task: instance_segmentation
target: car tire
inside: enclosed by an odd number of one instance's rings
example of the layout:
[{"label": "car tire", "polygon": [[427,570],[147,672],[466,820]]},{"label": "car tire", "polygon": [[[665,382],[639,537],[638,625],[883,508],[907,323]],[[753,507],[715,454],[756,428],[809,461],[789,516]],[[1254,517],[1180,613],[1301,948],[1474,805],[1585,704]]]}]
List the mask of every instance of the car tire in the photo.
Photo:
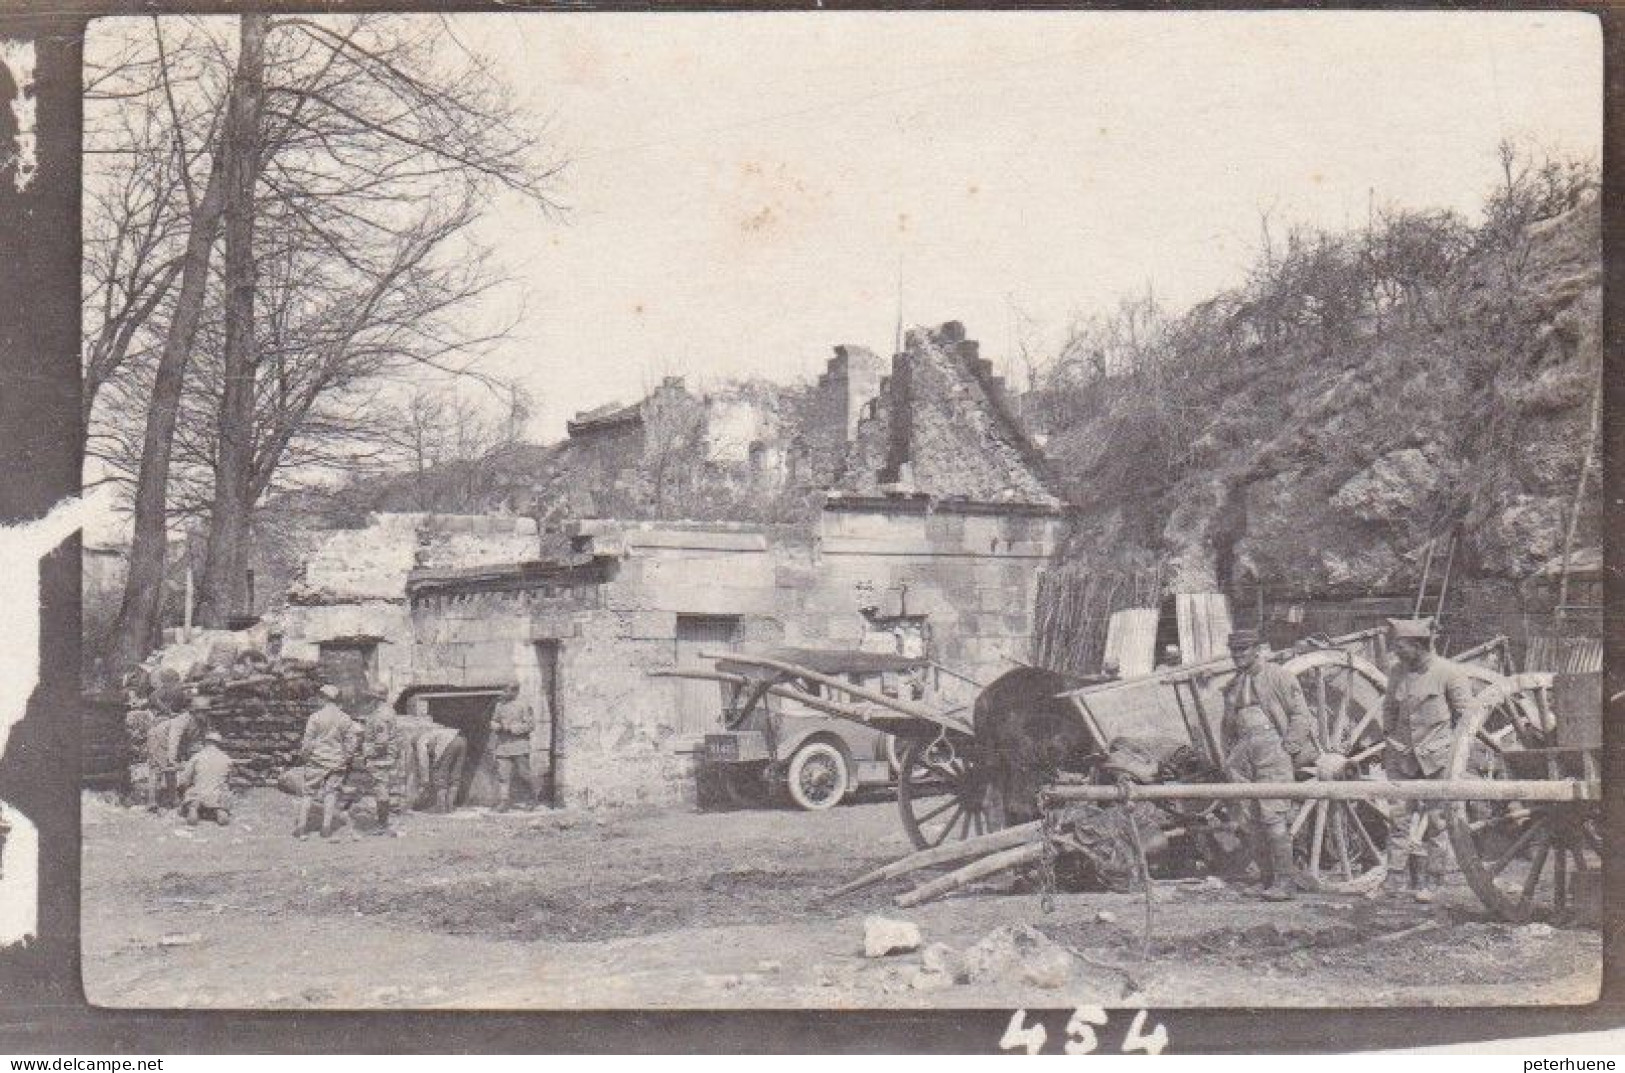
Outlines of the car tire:
[{"label": "car tire", "polygon": [[800,808],[807,811],[822,811],[833,807],[845,797],[850,787],[850,771],[844,755],[839,748],[826,741],[813,741],[804,745],[794,754],[786,770],[786,789],[791,800]]}]

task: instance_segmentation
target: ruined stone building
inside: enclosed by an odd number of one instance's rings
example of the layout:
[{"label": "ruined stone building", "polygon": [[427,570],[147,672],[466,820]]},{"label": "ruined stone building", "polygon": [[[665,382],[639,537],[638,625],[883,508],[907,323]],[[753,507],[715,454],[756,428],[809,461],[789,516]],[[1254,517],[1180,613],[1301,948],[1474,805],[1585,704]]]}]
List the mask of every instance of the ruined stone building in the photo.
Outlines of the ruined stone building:
[{"label": "ruined stone building", "polygon": [[[972,680],[986,682],[1028,656],[1036,583],[1060,536],[1065,509],[1043,460],[1011,415],[1002,385],[957,323],[912,333],[884,377],[880,361],[862,348],[842,347],[801,407],[797,425],[776,424],[770,439],[782,447],[783,481],[818,482],[819,508],[807,519],[782,523],[573,518],[548,550],[525,520],[383,516],[375,526],[330,544],[289,599],[283,646],[355,666],[387,684],[398,705],[466,729],[474,755],[467,796],[478,803],[494,791],[482,738],[493,692],[510,683],[552,712],[550,794],[571,805],[677,803],[693,796],[690,753],[705,732],[720,725],[719,693],[713,684],[649,678],[646,672],[696,663],[705,652],[780,644],[924,652]],[[605,459],[642,448],[654,408],[641,406],[581,414],[569,430],[576,440],[599,438]],[[727,420],[701,426],[753,431],[743,406]]]}]

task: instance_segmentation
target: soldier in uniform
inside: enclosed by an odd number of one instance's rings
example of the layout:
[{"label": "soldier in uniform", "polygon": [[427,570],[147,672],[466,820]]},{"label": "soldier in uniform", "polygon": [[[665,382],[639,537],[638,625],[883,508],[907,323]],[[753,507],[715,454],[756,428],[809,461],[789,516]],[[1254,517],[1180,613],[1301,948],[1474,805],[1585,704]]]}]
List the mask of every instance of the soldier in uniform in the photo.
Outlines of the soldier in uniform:
[{"label": "soldier in uniform", "polygon": [[361,728],[336,702],[341,694],[333,685],[323,685],[320,691],[325,703],[311,714],[307,722],[300,749],[300,760],[304,770],[304,781],[294,836],[303,840],[307,835],[313,802],[319,798],[322,803],[321,832],[324,838],[331,838],[337,829],[339,800],[347,773],[360,751]]},{"label": "soldier in uniform", "polygon": [[[1293,782],[1296,769],[1316,764],[1319,754],[1313,719],[1296,678],[1280,666],[1264,660],[1264,647],[1256,630],[1238,630],[1231,633],[1228,644],[1238,673],[1223,691],[1224,715],[1221,730],[1226,767],[1233,778],[1249,782]],[[1271,901],[1290,900],[1296,876],[1289,825],[1291,803],[1280,800],[1249,802],[1246,809],[1262,874],[1269,879],[1259,896]]]},{"label": "soldier in uniform", "polygon": [[[1434,653],[1432,619],[1388,620],[1394,663],[1389,673],[1383,708],[1385,736],[1384,765],[1387,778],[1398,780],[1440,778],[1444,773],[1452,745],[1454,725],[1470,713],[1475,703],[1469,678],[1460,665]],[[1432,902],[1434,890],[1448,863],[1445,811],[1437,802],[1410,802],[1393,809],[1388,846],[1388,873],[1378,894],[1397,895],[1408,889],[1418,902]]]},{"label": "soldier in uniform", "polygon": [[223,740],[220,734],[211,730],[204,734],[201,750],[186,762],[179,775],[179,784],[184,791],[182,813],[187,825],[196,825],[200,818],[212,818],[221,826],[229,825],[232,796],[228,781],[232,761],[222,748]]},{"label": "soldier in uniform", "polygon": [[538,726],[532,707],[520,698],[517,686],[509,685],[504,690],[495,707],[491,723],[492,745],[499,793],[498,812],[507,812],[513,805],[512,797],[514,777],[521,774],[529,791],[526,807],[533,807],[535,799],[536,775],[531,764],[532,736]]},{"label": "soldier in uniform", "polygon": [[147,746],[149,773],[149,811],[156,812],[177,803],[178,791],[177,780],[181,767],[200,746],[207,727],[205,713],[209,703],[208,698],[198,695],[192,699],[188,708],[152,724],[147,735]]},{"label": "soldier in uniform", "polygon": [[381,835],[388,833],[391,815],[400,815],[402,808],[405,773],[401,764],[401,736],[395,713],[382,696],[368,691],[360,695],[362,734],[361,770],[366,790],[374,799],[378,826],[373,833]]},{"label": "soldier in uniform", "polygon": [[423,773],[431,795],[431,810],[442,813],[451,813],[461,786],[461,775],[467,751],[467,740],[457,728],[438,725],[418,735],[414,743],[415,759],[418,769]]}]

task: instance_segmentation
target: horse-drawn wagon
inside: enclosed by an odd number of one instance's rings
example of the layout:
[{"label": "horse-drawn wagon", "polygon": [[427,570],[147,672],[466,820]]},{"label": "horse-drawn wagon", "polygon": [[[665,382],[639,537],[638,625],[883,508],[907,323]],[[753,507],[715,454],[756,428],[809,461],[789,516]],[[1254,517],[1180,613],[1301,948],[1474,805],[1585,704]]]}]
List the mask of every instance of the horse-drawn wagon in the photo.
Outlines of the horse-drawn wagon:
[{"label": "horse-drawn wagon", "polygon": [[1299,866],[1321,889],[1349,893],[1368,891],[1386,874],[1390,818],[1405,801],[1444,801],[1453,851],[1467,884],[1490,911],[1510,919],[1527,919],[1544,903],[1557,915],[1571,910],[1577,883],[1594,883],[1601,867],[1600,800],[1600,683],[1595,675],[1576,681],[1542,673],[1512,674],[1504,640],[1456,654],[1473,682],[1476,704],[1455,730],[1448,768],[1440,780],[1394,781],[1385,776],[1383,706],[1387,662],[1382,631],[1368,630],[1269,655],[1297,679],[1313,716],[1320,748],[1341,758],[1341,764],[1304,766],[1293,783],[1244,783],[1227,778],[1221,732],[1224,687],[1237,671],[1228,658],[1125,680],[1084,682],[1038,668],[1018,667],[980,691],[971,710],[938,708],[777,657],[730,653],[715,657],[740,688],[791,697],[815,710],[881,731],[896,740],[897,800],[903,826],[925,864],[963,861],[991,851],[1007,864],[1031,863],[1047,812],[1081,802],[1104,809],[1135,803],[1155,823],[1147,843],[1166,860],[1215,869],[1240,847],[1236,802],[1271,799],[1295,802],[1290,829]]}]

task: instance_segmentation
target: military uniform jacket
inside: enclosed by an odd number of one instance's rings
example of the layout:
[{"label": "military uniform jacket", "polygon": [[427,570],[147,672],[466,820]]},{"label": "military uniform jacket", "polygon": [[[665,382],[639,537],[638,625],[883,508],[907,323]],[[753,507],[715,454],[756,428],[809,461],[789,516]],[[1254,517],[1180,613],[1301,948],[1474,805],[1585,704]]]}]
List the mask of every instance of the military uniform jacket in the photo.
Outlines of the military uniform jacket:
[{"label": "military uniform jacket", "polygon": [[232,797],[228,781],[232,761],[228,755],[218,748],[209,743],[182,768],[179,783],[186,788],[186,801],[197,803],[205,807],[217,809],[230,807]]},{"label": "military uniform jacket", "polygon": [[[1227,750],[1238,740],[1251,734],[1273,731],[1280,736],[1283,747],[1295,765],[1313,763],[1319,752],[1316,742],[1314,719],[1296,677],[1278,664],[1259,662],[1248,672],[1239,674],[1224,689],[1225,715],[1221,730]],[[1259,721],[1257,711],[1262,712],[1267,722]]]},{"label": "military uniform jacket", "polygon": [[386,705],[380,704],[368,712],[363,723],[363,756],[368,766],[377,769],[392,769],[397,766],[401,752],[400,737],[394,712]]},{"label": "military uniform jacket", "polygon": [[530,705],[518,698],[497,703],[491,724],[494,744],[493,753],[497,756],[527,756],[531,750],[531,736],[537,724]]},{"label": "military uniform jacket", "polygon": [[313,713],[308,720],[302,742],[301,754],[307,765],[330,771],[343,770],[360,751],[361,739],[361,727],[336,705],[327,703]]},{"label": "military uniform jacket", "polygon": [[1454,726],[1472,710],[1475,704],[1469,678],[1460,665],[1437,655],[1430,655],[1421,669],[1413,672],[1399,663],[1390,671],[1384,701],[1384,727],[1389,749],[1401,756],[1413,756],[1424,774],[1431,776],[1443,771],[1452,745]]}]

